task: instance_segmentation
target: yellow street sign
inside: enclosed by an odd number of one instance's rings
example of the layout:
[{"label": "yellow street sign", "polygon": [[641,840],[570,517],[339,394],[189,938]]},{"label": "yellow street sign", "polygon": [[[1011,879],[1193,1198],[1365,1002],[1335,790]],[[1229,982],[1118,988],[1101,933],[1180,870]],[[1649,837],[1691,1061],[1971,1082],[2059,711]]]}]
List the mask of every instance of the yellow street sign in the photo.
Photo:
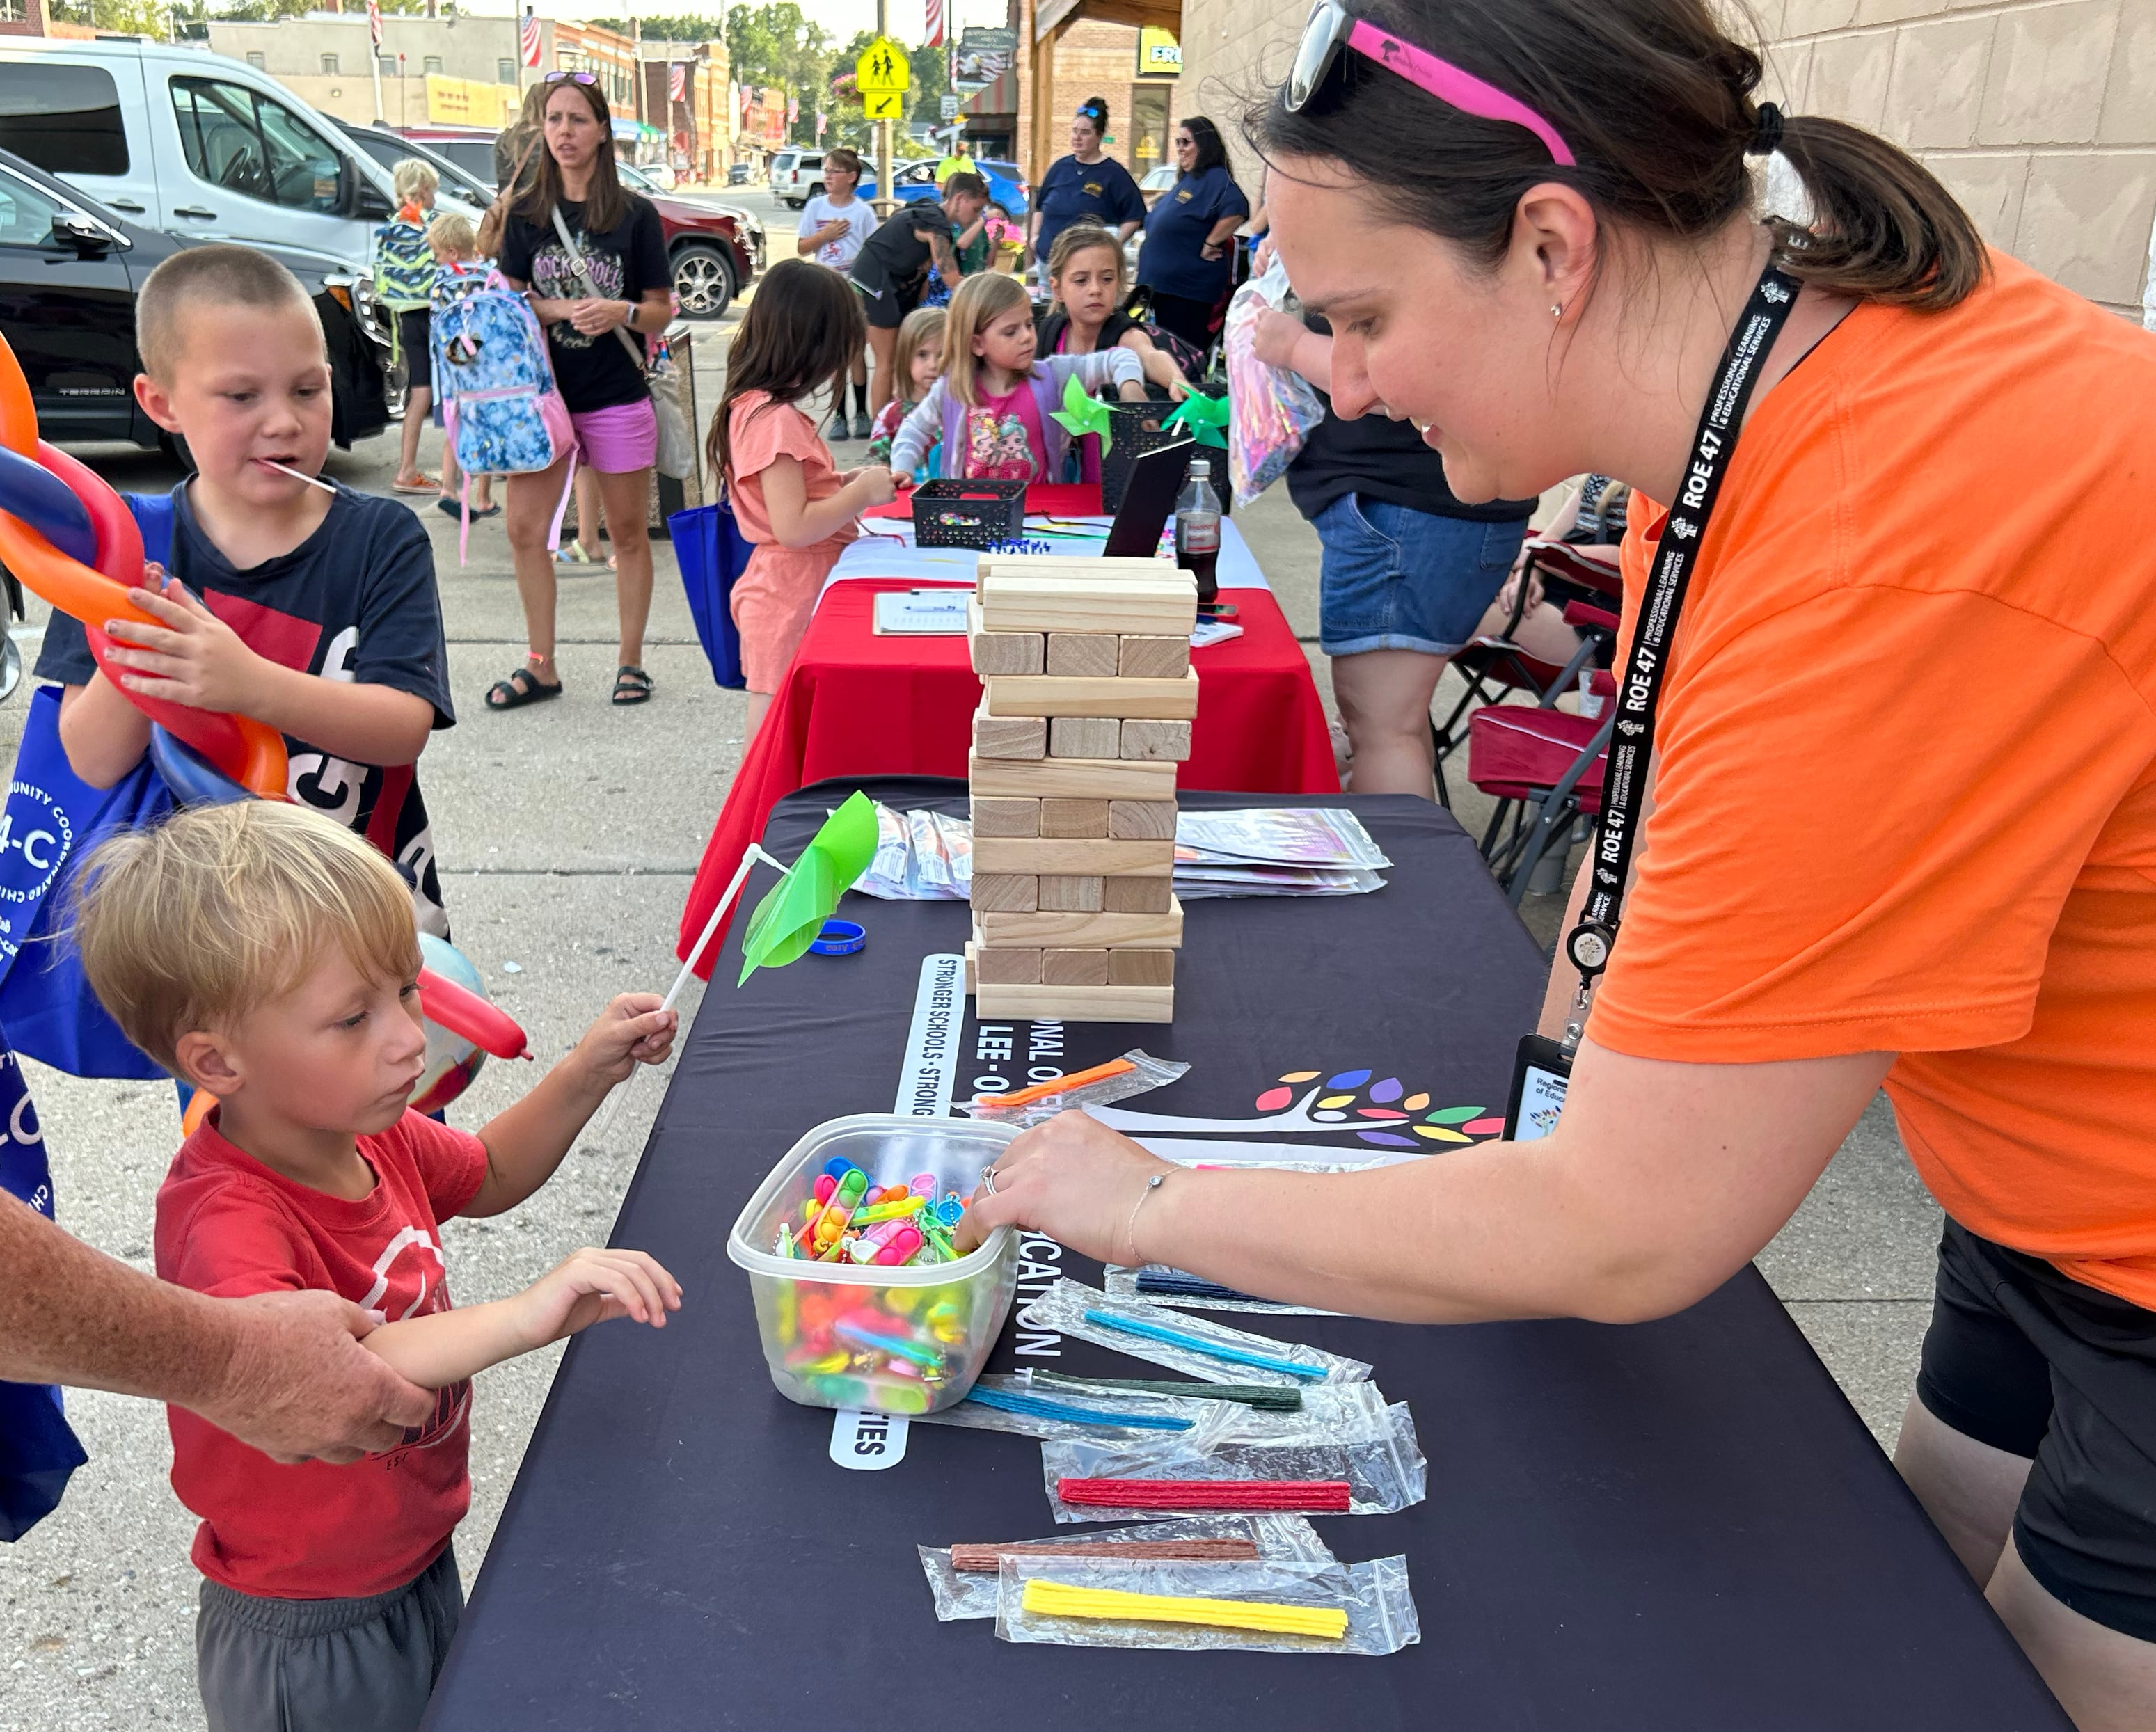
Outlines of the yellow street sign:
[{"label": "yellow street sign", "polygon": [[865,95],[889,93],[903,93],[910,88],[910,64],[900,44],[886,35],[873,41],[856,61],[856,88]]},{"label": "yellow street sign", "polygon": [[896,91],[867,93],[864,95],[865,117],[870,120],[896,120],[903,119],[903,94]]}]

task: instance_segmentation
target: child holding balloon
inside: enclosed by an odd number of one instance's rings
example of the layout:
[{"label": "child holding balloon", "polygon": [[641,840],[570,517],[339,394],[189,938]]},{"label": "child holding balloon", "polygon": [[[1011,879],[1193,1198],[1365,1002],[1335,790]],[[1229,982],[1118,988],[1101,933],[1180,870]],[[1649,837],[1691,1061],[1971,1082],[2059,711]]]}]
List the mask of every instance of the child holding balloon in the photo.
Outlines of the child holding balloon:
[{"label": "child holding balloon", "polygon": [[504,1213],[544,1186],[610,1089],[670,1051],[678,1017],[652,994],[616,997],[580,1042],[526,1096],[473,1135],[449,1129],[408,1108],[427,1045],[414,996],[420,958],[407,888],[382,854],[325,816],[259,799],[194,808],[105,843],[88,860],[77,930],[85,975],[130,1038],[218,1104],[181,1148],[157,1195],[155,1239],[158,1276],[213,1296],[327,1289],[388,1319],[363,1340],[408,1381],[439,1392],[434,1415],[393,1451],[355,1462],[279,1463],[183,1408],[171,1408],[174,1491],[201,1519],[192,1555],[205,1577],[197,1628],[198,1688],[218,1732],[281,1732],[284,1727],[416,1729],[462,1610],[452,1532],[468,1509],[470,1379],[476,1371],[617,1316],[662,1328],[681,1290],[663,1267],[639,1251],[582,1249],[516,1296],[455,1310],[448,1294],[441,1221]]},{"label": "child holding balloon", "polygon": [[138,297],[139,401],[154,422],[184,438],[198,473],[172,492],[169,556],[146,548],[152,563],[129,598],[157,623],[110,624],[114,645],[101,669],[79,620],[55,612],[34,671],[64,688],[59,736],[75,774],[95,787],[111,787],[141,761],[151,725],[137,699],[254,718],[286,736],[290,799],[324,812],[368,838],[408,876],[422,930],[447,935],[430,826],[414,766],[433,730],[454,725],[431,544],[407,509],[317,478],[331,439],[331,395],[323,332],[306,291],[284,266],[249,249],[218,243],[177,252],[152,271]]}]

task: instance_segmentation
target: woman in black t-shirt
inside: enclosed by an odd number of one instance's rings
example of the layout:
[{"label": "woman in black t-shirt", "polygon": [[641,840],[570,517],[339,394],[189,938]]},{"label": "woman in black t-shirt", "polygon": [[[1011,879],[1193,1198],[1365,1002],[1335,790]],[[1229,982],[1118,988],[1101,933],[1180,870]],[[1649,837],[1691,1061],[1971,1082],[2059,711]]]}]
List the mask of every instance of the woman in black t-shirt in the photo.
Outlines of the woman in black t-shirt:
[{"label": "woman in black t-shirt", "polygon": [[[651,680],[639,664],[654,580],[645,523],[658,428],[644,375],[643,335],[663,332],[671,315],[670,281],[662,227],[651,203],[622,187],[615,169],[609,108],[592,74],[549,74],[538,172],[531,189],[515,203],[505,228],[499,268],[513,286],[525,291],[547,335],[557,381],[577,432],[579,462],[596,472],[603,512],[615,549],[621,651],[612,698],[616,705],[641,703],[650,696]],[[558,695],[562,683],[554,665],[555,576],[548,535],[563,488],[567,459],[543,472],[509,478],[506,520],[529,638],[528,662],[487,691],[488,708],[506,710]]]}]

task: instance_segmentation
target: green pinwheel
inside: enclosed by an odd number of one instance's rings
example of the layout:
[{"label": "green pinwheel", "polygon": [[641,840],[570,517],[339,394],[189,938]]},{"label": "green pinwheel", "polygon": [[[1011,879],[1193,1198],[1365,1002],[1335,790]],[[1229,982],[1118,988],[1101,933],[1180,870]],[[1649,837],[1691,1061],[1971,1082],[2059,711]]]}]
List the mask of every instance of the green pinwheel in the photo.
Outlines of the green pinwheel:
[{"label": "green pinwheel", "polygon": [[1110,406],[1087,393],[1075,373],[1066,379],[1061,410],[1051,412],[1053,418],[1075,438],[1097,433],[1101,437],[1103,453],[1110,448],[1111,419]]},{"label": "green pinwheel", "polygon": [[1214,397],[1196,392],[1185,398],[1163,422],[1163,429],[1181,425],[1200,443],[1225,448],[1228,443],[1224,431],[1229,416],[1229,404],[1226,397]]},{"label": "green pinwheel", "polygon": [[858,790],[833,812],[778,884],[759,902],[750,916],[743,943],[742,983],[758,967],[780,967],[802,956],[834,912],[840,895],[858,879],[871,861],[879,839],[875,805]]}]

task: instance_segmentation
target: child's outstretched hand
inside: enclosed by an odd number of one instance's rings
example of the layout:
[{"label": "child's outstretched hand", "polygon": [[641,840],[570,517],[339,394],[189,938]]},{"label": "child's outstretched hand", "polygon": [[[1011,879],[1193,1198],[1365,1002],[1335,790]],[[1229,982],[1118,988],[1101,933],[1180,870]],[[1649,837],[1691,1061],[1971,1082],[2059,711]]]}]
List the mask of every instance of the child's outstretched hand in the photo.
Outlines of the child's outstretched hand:
[{"label": "child's outstretched hand", "polygon": [[576,1055],[598,1078],[610,1086],[628,1079],[636,1063],[658,1064],[668,1058],[678,1028],[679,1012],[660,1009],[661,997],[649,993],[628,993],[613,999],[579,1043]]},{"label": "child's outstretched hand", "polygon": [[682,1289],[670,1273],[648,1254],[635,1250],[584,1248],[575,1253],[508,1304],[514,1310],[516,1327],[530,1350],[577,1333],[595,1323],[624,1317],[663,1329],[667,1311],[680,1309]]},{"label": "child's outstretched hand", "polygon": [[853,479],[862,486],[867,505],[876,506],[889,503],[896,495],[896,484],[892,471],[887,467],[872,464],[864,466],[854,472]]},{"label": "child's outstretched hand", "polygon": [[109,659],[128,671],[119,677],[129,692],[206,710],[251,714],[258,704],[259,674],[264,661],[185,587],[168,581],[162,567],[151,562],[145,566],[145,584],[128,591],[129,601],[163,623],[153,626],[119,620],[105,621],[104,628],[117,645]]}]

